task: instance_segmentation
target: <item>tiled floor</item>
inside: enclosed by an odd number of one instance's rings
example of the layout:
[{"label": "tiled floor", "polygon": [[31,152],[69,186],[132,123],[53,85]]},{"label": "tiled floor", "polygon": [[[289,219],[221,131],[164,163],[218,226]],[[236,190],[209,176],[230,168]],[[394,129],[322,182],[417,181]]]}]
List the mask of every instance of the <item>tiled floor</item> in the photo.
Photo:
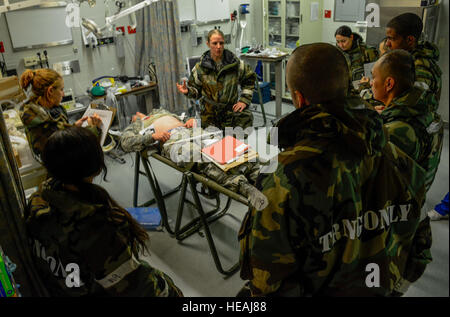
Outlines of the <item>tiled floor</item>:
[{"label": "tiled floor", "polygon": [[[149,232],[150,236],[149,249],[151,253],[146,259],[155,267],[167,273],[186,296],[234,296],[243,284],[238,272],[227,279],[217,272],[213,259],[209,250],[206,238],[197,233],[179,243],[166,232]],[[424,275],[414,284],[410,288],[405,296],[449,296],[449,233],[448,220],[432,222],[433,243],[432,248],[433,261],[427,268]],[[237,236],[241,221],[247,210],[245,206],[233,201],[230,208],[230,212],[210,226],[223,265],[226,269],[238,261],[239,247]],[[127,154],[122,157],[126,160],[126,164],[120,164],[108,157],[106,159],[108,168],[107,183],[97,179],[123,207],[132,207],[132,202],[134,163],[134,155]],[[445,193],[449,191],[449,141],[448,128],[445,132],[445,141],[440,166],[434,183],[428,195],[425,208],[430,209],[444,197]],[[151,162],[164,191],[175,187],[181,181],[181,175],[177,172],[158,162],[152,160]],[[179,192],[166,199],[166,206],[173,225],[178,205]],[[141,176],[140,183],[140,203],[153,197],[146,180]],[[274,109],[274,101],[265,104],[268,119],[273,119]],[[284,104],[282,109],[284,114],[293,110],[292,105]],[[255,125],[259,125],[262,121],[261,116],[255,113]],[[187,215],[193,213],[186,204],[185,211]],[[222,199],[223,206],[226,199]]]}]

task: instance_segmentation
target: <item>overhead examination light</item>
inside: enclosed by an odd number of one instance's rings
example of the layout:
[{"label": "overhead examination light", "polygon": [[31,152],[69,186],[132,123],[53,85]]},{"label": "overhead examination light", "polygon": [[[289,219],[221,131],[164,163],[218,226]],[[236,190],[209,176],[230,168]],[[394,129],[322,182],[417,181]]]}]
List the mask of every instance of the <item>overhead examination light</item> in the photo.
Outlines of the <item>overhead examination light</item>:
[{"label": "overhead examination light", "polygon": [[[151,4],[160,0],[145,0],[141,2],[122,11],[114,15],[105,18],[106,24],[100,28],[95,22],[91,20],[86,18],[82,18],[82,25],[91,32],[98,38],[103,37],[103,31],[111,28],[112,24],[117,20],[128,15],[145,7]],[[94,1],[95,4],[95,0],[90,0]]]},{"label": "overhead examination light", "polygon": [[98,38],[104,37],[102,32],[106,29],[106,24],[104,27],[100,28],[98,26],[95,22],[90,19],[84,18],[82,18],[82,26],[86,28],[87,30],[91,32]]}]

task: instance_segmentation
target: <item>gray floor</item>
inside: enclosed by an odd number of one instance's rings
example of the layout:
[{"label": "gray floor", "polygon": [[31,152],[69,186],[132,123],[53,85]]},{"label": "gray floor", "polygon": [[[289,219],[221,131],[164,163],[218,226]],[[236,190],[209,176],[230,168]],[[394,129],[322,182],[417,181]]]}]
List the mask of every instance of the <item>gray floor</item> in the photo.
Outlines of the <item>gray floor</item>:
[{"label": "gray floor", "polygon": [[[149,249],[151,254],[145,258],[153,266],[167,273],[186,296],[196,297],[209,296],[218,297],[235,295],[244,283],[240,278],[238,272],[227,279],[217,272],[214,262],[209,250],[206,238],[197,233],[180,243],[165,232],[149,232],[150,238]],[[414,284],[410,288],[406,295],[411,297],[422,296],[426,297],[449,296],[449,233],[448,220],[432,222],[433,243],[432,248],[433,261],[427,268],[424,275]],[[240,224],[247,210],[245,206],[233,201],[229,213],[211,225],[214,239],[224,268],[228,268],[237,262],[239,251],[237,236]],[[107,183],[97,179],[96,181],[107,189],[112,196],[124,207],[132,207],[132,202],[134,163],[134,155],[127,154],[122,157],[127,161],[123,166],[107,156],[106,160],[108,168]],[[449,141],[448,128],[445,132],[445,141],[440,166],[435,181],[428,195],[425,207],[427,210],[433,208],[444,196],[449,190]],[[159,180],[163,190],[168,190],[178,185],[182,176],[177,172],[152,159],[151,163]],[[166,199],[166,207],[171,219],[175,219],[178,202],[179,192]],[[140,203],[144,202],[153,197],[147,181],[141,176],[140,183]],[[273,101],[264,105],[269,119],[274,119],[275,109]],[[283,104],[282,114],[288,113],[293,110],[292,105]],[[255,112],[255,126],[262,123],[261,115]],[[194,214],[187,204],[185,211],[187,216]],[[226,199],[222,199],[223,205]]]}]

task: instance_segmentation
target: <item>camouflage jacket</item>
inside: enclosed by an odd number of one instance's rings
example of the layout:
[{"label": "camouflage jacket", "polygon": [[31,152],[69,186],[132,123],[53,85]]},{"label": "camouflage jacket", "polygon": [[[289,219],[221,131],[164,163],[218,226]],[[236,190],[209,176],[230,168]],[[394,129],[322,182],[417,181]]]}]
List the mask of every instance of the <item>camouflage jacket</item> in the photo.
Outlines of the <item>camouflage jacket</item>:
[{"label": "camouflage jacket", "polygon": [[[429,42],[420,42],[416,48],[411,53],[414,59],[415,71],[415,81],[421,85],[425,89],[430,89],[435,95],[437,103],[433,103],[434,108],[430,111],[436,111],[439,105],[442,85],[442,72],[437,63],[439,59],[439,49],[433,44]],[[374,99],[372,89],[366,85],[360,87],[361,96],[368,102],[370,102],[373,106],[382,105],[382,103]]]},{"label": "camouflage jacket", "polygon": [[[202,56],[200,61],[193,67],[188,84],[188,92],[187,96],[190,98],[199,99],[204,97],[203,103],[204,107],[202,114],[222,115],[231,109],[233,105],[239,101],[243,102],[248,106],[251,102],[257,76],[251,69],[249,65],[240,60],[229,50],[224,50],[222,62],[222,67],[218,70],[215,62],[210,56],[210,51],[205,52]],[[239,86],[242,88],[239,97]]]},{"label": "camouflage jacket", "polygon": [[[156,296],[164,297],[182,295],[181,291],[176,287],[171,279],[163,273],[153,268],[147,263],[139,258],[130,243],[129,224],[125,219],[120,224],[112,221],[109,205],[77,192],[67,191],[62,187],[61,183],[53,179],[49,179],[40,185],[39,191],[31,196],[25,216],[27,229],[31,241],[36,267],[45,282],[47,288],[52,296]],[[80,284],[73,286],[74,281],[70,275],[74,269],[68,269],[71,263],[78,266]]]},{"label": "camouflage jacket", "polygon": [[396,145],[423,167],[427,173],[426,180],[426,187],[428,191],[434,179],[440,160],[443,142],[443,126],[441,118],[436,112],[432,112],[431,109],[435,109],[437,102],[434,95],[431,91],[423,89],[419,87],[414,87],[393,100],[391,103],[381,114],[384,124],[389,133],[390,141]]},{"label": "camouflage jacket", "polygon": [[[262,211],[250,209],[243,221],[239,234],[241,250],[240,262],[242,279],[250,281],[249,285],[252,295],[286,295],[296,288],[298,296],[324,295],[329,296],[384,296],[392,294],[394,290],[402,293],[409,282],[414,282],[423,274],[426,264],[430,262],[431,233],[428,218],[420,212],[424,199],[424,170],[394,145],[388,142],[379,115],[374,111],[366,110],[361,98],[342,102],[313,105],[295,111],[280,121],[278,127],[279,144],[283,150],[278,156],[277,170],[271,174],[265,174],[263,168],[255,186],[269,199],[269,205]],[[365,282],[369,273],[365,271],[372,262],[378,266],[380,287],[369,288]]]},{"label": "camouflage jacket", "polygon": [[[25,129],[26,135],[31,148],[39,158],[43,150],[45,143],[50,136],[56,131],[65,129],[66,127],[73,126],[69,122],[66,110],[61,106],[54,107],[50,109],[45,108],[33,102],[25,103],[20,110],[20,117]],[[86,127],[98,136],[102,133],[95,127]]]},{"label": "camouflage jacket", "polygon": [[[439,50],[436,45],[429,42],[420,42],[417,46],[411,53],[414,59],[415,68],[416,76],[416,81],[424,83],[424,88],[428,88],[434,93],[437,100],[439,102],[441,93],[442,83],[442,72],[440,68],[437,63],[440,55]],[[439,103],[435,103],[436,108],[432,111],[436,111]]]},{"label": "camouflage jacket", "polygon": [[155,142],[152,137],[152,133],[148,132],[143,135],[140,134],[140,131],[152,125],[154,121],[162,117],[167,116],[172,116],[182,121],[180,117],[164,109],[153,109],[148,115],[149,118],[142,120],[138,118],[124,130],[120,138],[120,144],[124,152],[134,152],[141,151],[148,146]]},{"label": "camouflage jacket", "polygon": [[351,80],[353,81],[360,80],[364,75],[364,64],[374,62],[378,59],[379,55],[378,51],[375,48],[368,46],[364,43],[360,41],[355,41],[352,47],[349,51],[343,51],[344,55],[347,60],[351,74]]}]

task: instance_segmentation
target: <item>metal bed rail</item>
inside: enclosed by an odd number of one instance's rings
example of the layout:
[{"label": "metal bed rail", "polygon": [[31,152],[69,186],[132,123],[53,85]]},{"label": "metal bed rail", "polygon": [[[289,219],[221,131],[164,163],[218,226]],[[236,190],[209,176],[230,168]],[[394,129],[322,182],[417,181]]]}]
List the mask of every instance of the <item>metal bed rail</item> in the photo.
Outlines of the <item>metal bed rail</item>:
[{"label": "metal bed rail", "polygon": [[[204,230],[210,251],[216,267],[219,272],[227,277],[235,273],[239,268],[239,263],[235,264],[228,269],[224,269],[220,260],[209,225],[226,214],[231,204],[231,199],[248,206],[248,201],[245,197],[225,188],[217,183],[197,173],[191,171],[187,171],[179,167],[172,161],[156,153],[148,154],[147,149],[136,153],[135,175],[134,184],[133,203],[134,207],[148,206],[156,202],[161,214],[163,226],[171,236],[175,237],[179,241],[183,240],[202,229]],[[163,195],[149,160],[150,156],[182,173],[182,179],[180,184],[174,189]],[[217,200],[215,207],[212,211],[205,212],[196,187],[198,182],[217,192],[212,198]],[[168,216],[164,199],[181,190],[181,192],[174,229],[169,226]],[[144,175],[148,180],[155,198],[152,199],[138,206],[138,197],[139,175]],[[191,204],[199,215],[183,226],[181,224],[185,203]],[[220,211],[220,203],[219,192],[227,196],[227,201],[224,208]],[[190,201],[186,197],[188,186],[195,202]],[[140,162],[144,167],[145,172],[140,171]]]}]

